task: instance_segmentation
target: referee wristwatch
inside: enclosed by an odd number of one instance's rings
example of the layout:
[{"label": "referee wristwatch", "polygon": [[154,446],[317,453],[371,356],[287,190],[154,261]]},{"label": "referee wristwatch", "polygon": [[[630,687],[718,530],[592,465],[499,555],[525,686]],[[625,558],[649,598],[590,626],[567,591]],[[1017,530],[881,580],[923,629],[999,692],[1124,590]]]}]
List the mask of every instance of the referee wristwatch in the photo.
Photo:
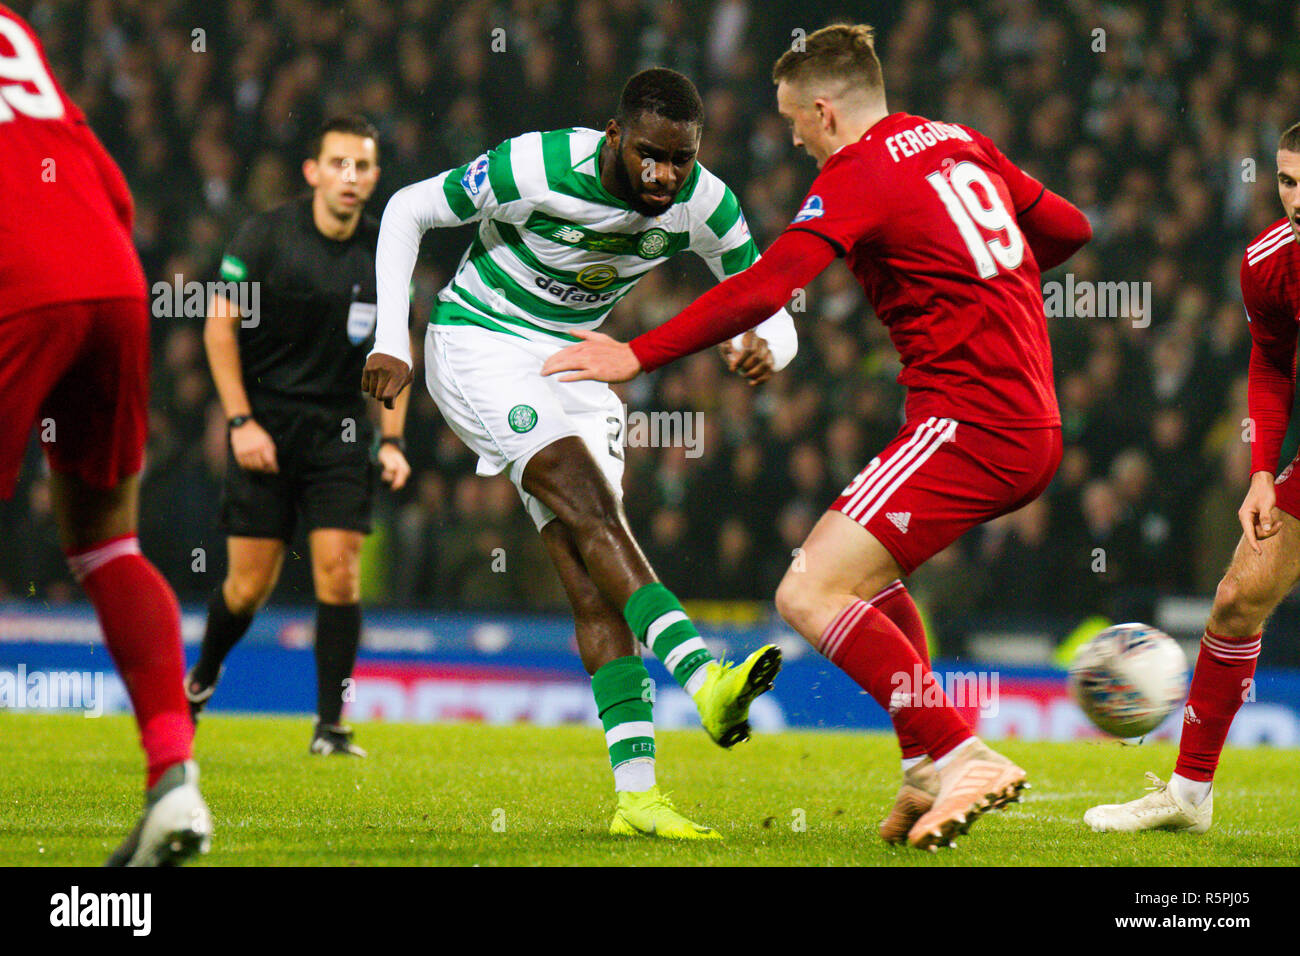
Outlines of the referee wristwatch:
[{"label": "referee wristwatch", "polygon": [[247,414],[233,416],[228,421],[228,427],[232,430],[238,428],[252,420],[252,416]]},{"label": "referee wristwatch", "polygon": [[404,438],[400,436],[384,436],[379,440],[379,445],[391,444],[396,446],[404,455],[406,451],[406,444]]}]

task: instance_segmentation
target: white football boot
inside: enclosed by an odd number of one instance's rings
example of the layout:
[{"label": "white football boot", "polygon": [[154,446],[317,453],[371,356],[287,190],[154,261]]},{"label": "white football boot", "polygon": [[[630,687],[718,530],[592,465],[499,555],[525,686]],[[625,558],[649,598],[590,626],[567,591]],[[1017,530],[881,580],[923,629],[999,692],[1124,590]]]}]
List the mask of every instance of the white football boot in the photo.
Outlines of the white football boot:
[{"label": "white football boot", "polygon": [[1175,780],[1167,784],[1154,774],[1147,771],[1146,776],[1152,784],[1147,795],[1126,803],[1095,806],[1085,812],[1083,820],[1095,832],[1135,832],[1156,829],[1178,831],[1185,830],[1195,834],[1204,834],[1211,827],[1213,804],[1212,790],[1199,805],[1194,805],[1179,792]]},{"label": "white football boot", "polygon": [[134,829],[104,865],[110,867],[143,867],[174,866],[197,854],[207,853],[210,845],[212,826],[209,812],[198,789],[198,765],[191,760],[171,766],[147,794],[145,811]]}]

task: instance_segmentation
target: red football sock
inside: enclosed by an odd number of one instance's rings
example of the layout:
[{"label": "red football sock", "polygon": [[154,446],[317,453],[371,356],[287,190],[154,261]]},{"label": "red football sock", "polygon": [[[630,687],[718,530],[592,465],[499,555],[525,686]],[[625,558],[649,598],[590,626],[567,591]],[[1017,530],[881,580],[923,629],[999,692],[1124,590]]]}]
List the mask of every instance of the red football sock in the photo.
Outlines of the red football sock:
[{"label": "red football sock", "polygon": [[1208,782],[1212,780],[1233,718],[1247,695],[1261,647],[1262,633],[1243,638],[1215,634],[1207,629],[1202,640],[1185,710],[1176,774],[1191,780]]},{"label": "red football sock", "polygon": [[147,787],[151,787],[168,767],[191,758],[194,729],[182,688],[184,670],[179,610],[174,592],[156,568],[141,555],[135,534],[127,534],[104,541],[85,549],[66,553],[69,567],[94,604],[108,649],[130,696],[147,760]]},{"label": "red football sock", "polygon": [[[870,604],[883,613],[905,636],[916,652],[926,670],[931,667],[925,631],[918,609],[906,588],[900,580],[896,580],[871,598]],[[903,728],[895,716],[894,725],[904,760],[923,756],[927,753],[924,744]]]},{"label": "red football sock", "polygon": [[889,712],[900,735],[921,742],[924,751],[937,760],[974,734],[949,701],[940,684],[904,634],[882,611],[862,600],[855,600],[830,623],[820,641],[820,651],[846,673]]}]

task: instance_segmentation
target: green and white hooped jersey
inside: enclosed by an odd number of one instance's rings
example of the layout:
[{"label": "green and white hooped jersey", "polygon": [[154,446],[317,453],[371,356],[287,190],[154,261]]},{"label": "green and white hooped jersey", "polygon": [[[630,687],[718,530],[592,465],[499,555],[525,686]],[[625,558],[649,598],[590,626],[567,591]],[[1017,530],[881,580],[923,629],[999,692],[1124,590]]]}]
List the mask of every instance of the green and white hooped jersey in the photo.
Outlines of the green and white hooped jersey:
[{"label": "green and white hooped jersey", "polygon": [[477,235],[438,298],[459,308],[436,310],[430,321],[442,324],[477,324],[501,332],[558,345],[572,340],[569,331],[595,329],[644,274],[677,252],[689,250],[703,257],[719,280],[748,268],[759,256],[734,194],[720,179],[698,164],[670,207],[658,216],[644,216],[610,194],[600,183],[597,159],[605,134],[592,129],[572,128],[518,135],[467,164],[398,191],[386,208],[377,254],[379,318],[375,351],[409,358],[405,322],[391,320],[408,307],[407,290],[423,230],[479,221]]}]

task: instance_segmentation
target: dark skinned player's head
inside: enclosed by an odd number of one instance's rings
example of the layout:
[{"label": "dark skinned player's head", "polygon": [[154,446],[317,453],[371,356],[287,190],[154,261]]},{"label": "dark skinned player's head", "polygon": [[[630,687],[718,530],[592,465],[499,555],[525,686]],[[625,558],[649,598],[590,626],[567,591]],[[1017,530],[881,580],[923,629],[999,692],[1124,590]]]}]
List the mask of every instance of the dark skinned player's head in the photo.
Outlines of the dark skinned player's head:
[{"label": "dark skinned player's head", "polygon": [[613,158],[614,193],[643,215],[660,216],[670,207],[676,195],[693,171],[703,127],[703,105],[697,89],[688,78],[672,69],[652,68],[632,76],[623,89],[617,114],[606,126],[606,145]]}]

